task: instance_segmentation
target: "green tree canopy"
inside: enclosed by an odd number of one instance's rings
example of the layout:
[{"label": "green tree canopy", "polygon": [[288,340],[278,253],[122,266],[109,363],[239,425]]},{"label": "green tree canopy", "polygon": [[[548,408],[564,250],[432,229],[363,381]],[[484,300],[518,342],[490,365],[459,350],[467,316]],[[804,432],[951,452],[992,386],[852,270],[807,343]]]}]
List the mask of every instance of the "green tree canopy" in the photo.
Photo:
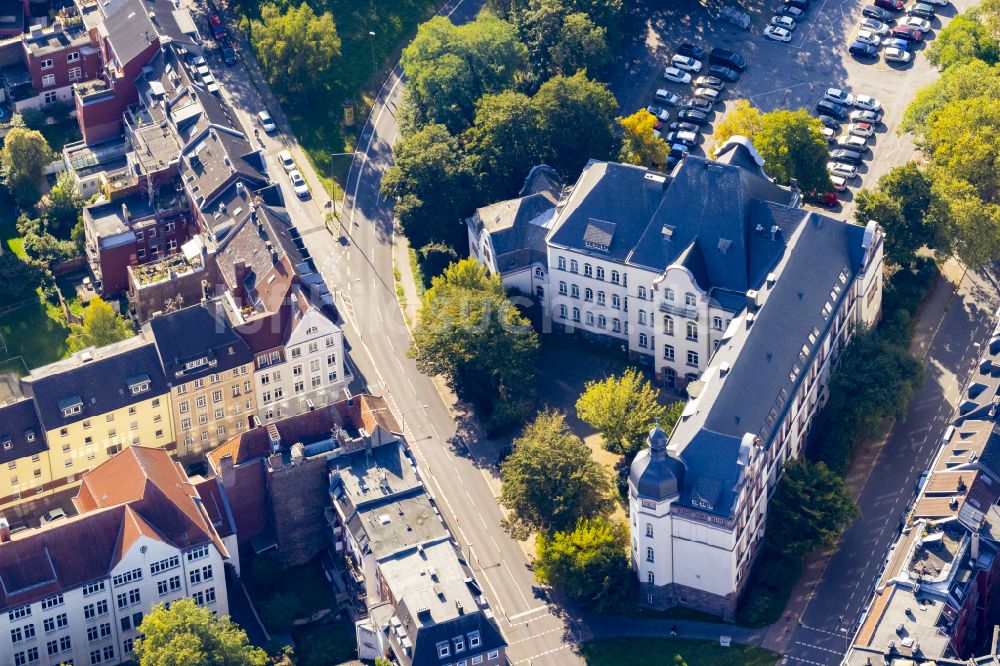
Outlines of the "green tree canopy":
[{"label": "green tree canopy", "polygon": [[433,278],[432,285],[424,294],[423,305],[414,330],[410,353],[423,373],[443,376],[459,397],[470,402],[488,415],[500,407],[507,408],[522,401],[521,396],[532,394],[538,345],[537,334],[508,299],[498,276],[488,274],[483,266],[471,258],[450,265],[442,275]]},{"label": "green tree canopy", "polygon": [[517,538],[526,538],[533,530],[548,534],[572,530],[578,520],[605,516],[613,507],[611,478],[607,470],[592,458],[589,448],[569,430],[562,415],[553,411],[542,411],[524,429],[521,436],[514,441],[513,452],[502,464],[502,487],[499,503],[510,512],[503,525]]},{"label": "green tree canopy", "polygon": [[628,530],[625,524],[603,518],[580,520],[570,532],[557,532],[549,536],[540,533],[536,539],[536,559],[534,569],[539,582],[550,585],[576,603],[599,612],[613,610],[627,601],[634,586],[634,576],[631,570],[628,553]]},{"label": "green tree canopy", "polygon": [[474,123],[464,136],[467,151],[475,165],[481,199],[485,201],[497,201],[511,197],[518,192],[529,170],[538,163],[541,156],[540,135],[542,123],[541,114],[530,98],[520,92],[506,91],[495,95],[486,95],[479,100]]},{"label": "green tree canopy", "polygon": [[794,178],[803,192],[829,192],[832,186],[826,166],[829,159],[829,144],[822,134],[822,123],[808,114],[803,108],[796,111],[778,110],[763,114],[761,131],[753,138],[754,145],[765,161],[764,171],[778,183],[787,184]]},{"label": "green tree canopy", "polygon": [[975,59],[981,60],[991,65],[996,64],[1000,58],[1000,44],[990,33],[977,10],[974,9],[954,16],[936,35],[934,40],[930,42],[927,51],[927,58],[940,70]]},{"label": "green tree canopy", "polygon": [[541,86],[533,99],[543,117],[542,131],[546,162],[566,178],[575,178],[589,159],[609,159],[617,153],[617,141],[613,129],[617,108],[617,100],[605,85],[588,78],[584,72],[579,72],[571,76],[554,76]]},{"label": "green tree canopy", "polygon": [[576,10],[571,2],[560,0],[531,0],[526,6],[513,13],[512,21],[528,50],[528,61],[534,77],[540,79],[556,74],[571,75],[582,69],[598,69],[610,62],[611,54],[607,42],[607,30],[596,24],[586,12]]},{"label": "green tree canopy", "polygon": [[79,221],[84,202],[75,176],[68,171],[62,171],[57,178],[57,181],[48,194],[43,197],[40,207],[46,222],[46,226],[57,238],[68,239],[72,230]]},{"label": "green tree canopy", "polygon": [[43,136],[39,131],[20,127],[15,127],[9,130],[3,141],[3,147],[0,151],[0,173],[5,184],[20,206],[27,207],[34,205],[38,201],[39,193],[38,189],[44,167],[56,157]]},{"label": "green tree canopy", "polygon": [[834,473],[822,462],[814,464],[797,458],[785,464],[776,489],[768,507],[766,532],[775,542],[783,544],[785,549],[795,555],[803,556],[819,548],[832,548],[846,525],[861,514],[849,495],[842,478]]},{"label": "green tree canopy", "polygon": [[517,72],[523,69],[527,62],[527,49],[517,38],[514,26],[493,16],[484,15],[462,26],[455,26],[448,18],[437,16],[421,25],[414,40],[402,51],[401,63],[408,80],[409,103],[416,108],[418,119],[421,123],[440,123],[457,133],[465,129],[473,120],[477,101],[485,94],[496,94],[510,87]]},{"label": "green tree canopy", "polygon": [[669,151],[669,147],[663,139],[653,134],[657,119],[645,109],[641,109],[635,113],[618,121],[624,131],[620,156],[620,160],[627,163],[650,167],[664,168]]},{"label": "green tree canopy", "polygon": [[382,179],[381,187],[383,196],[396,200],[395,212],[412,246],[418,249],[435,241],[443,241],[453,247],[460,247],[466,236],[465,228],[459,221],[471,211],[475,179],[471,161],[465,157],[456,138],[442,125],[429,125],[399,140],[394,148],[394,166],[390,167]]},{"label": "green tree canopy", "polygon": [[948,68],[934,81],[918,90],[914,98],[905,110],[898,132],[912,132],[919,136],[924,135],[928,120],[947,104],[955,100],[992,99],[1000,98],[1000,65],[991,66],[981,60],[972,60]]},{"label": "green tree canopy", "polygon": [[261,21],[252,20],[251,31],[252,45],[262,69],[270,85],[285,95],[294,95],[309,99],[313,97],[322,98],[319,94],[327,87],[341,51],[341,44],[332,15],[328,12],[317,15],[309,4],[303,3],[297,7],[288,7],[284,12],[277,4],[265,3],[260,10]]},{"label": "green tree canopy", "polygon": [[934,166],[949,177],[963,181],[971,185],[980,199],[994,203],[1000,202],[1000,119],[1000,97],[991,99],[983,98],[950,101],[933,114],[925,127],[923,146]]},{"label": "green tree canopy", "polygon": [[0,256],[0,307],[15,304],[35,296],[35,291],[43,279],[43,272],[37,265],[24,261],[11,251],[4,251]]},{"label": "green tree canopy", "polygon": [[130,337],[135,333],[127,320],[113,310],[109,304],[99,298],[94,298],[83,312],[83,324],[70,324],[71,332],[68,341],[71,350],[77,350],[92,346],[101,347]]},{"label": "green tree canopy", "polygon": [[941,228],[942,244],[945,250],[957,258],[966,266],[974,268],[981,266],[1000,256],[1000,206],[995,203],[982,201],[972,185],[937,170],[934,185],[935,199],[929,216],[936,221]]},{"label": "green tree canopy", "polygon": [[250,645],[245,631],[227,617],[214,618],[208,609],[197,605],[190,597],[173,602],[168,610],[163,603],[156,604],[151,613],[144,618],[139,630],[144,637],[135,643],[135,656],[140,666],[188,666],[194,664],[209,666],[264,666],[269,663],[268,655],[262,650]]},{"label": "green tree canopy", "polygon": [[667,409],[659,403],[660,392],[635,368],[627,368],[620,377],[612,375],[602,380],[587,381],[585,390],[576,403],[577,416],[602,433],[605,439],[604,446],[611,452],[633,455],[641,449],[653,424],[664,418]]},{"label": "green tree canopy", "polygon": [[937,226],[928,213],[932,208],[933,198],[933,178],[913,161],[902,166],[896,167],[880,178],[875,190],[861,189],[856,198],[855,222],[863,226],[870,220],[876,220],[886,231],[886,258],[892,263],[909,268],[915,260],[917,251],[924,246],[934,247],[938,232]]}]

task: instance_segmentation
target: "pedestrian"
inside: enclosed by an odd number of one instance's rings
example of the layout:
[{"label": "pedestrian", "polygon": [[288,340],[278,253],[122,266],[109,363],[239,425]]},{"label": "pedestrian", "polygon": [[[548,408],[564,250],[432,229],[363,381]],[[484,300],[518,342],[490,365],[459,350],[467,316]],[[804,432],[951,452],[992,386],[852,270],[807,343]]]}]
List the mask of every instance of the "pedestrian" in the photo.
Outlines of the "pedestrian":
[{"label": "pedestrian", "polygon": [[676,636],[677,634],[677,629],[676,625],[671,625],[670,631],[670,635],[672,636]]}]

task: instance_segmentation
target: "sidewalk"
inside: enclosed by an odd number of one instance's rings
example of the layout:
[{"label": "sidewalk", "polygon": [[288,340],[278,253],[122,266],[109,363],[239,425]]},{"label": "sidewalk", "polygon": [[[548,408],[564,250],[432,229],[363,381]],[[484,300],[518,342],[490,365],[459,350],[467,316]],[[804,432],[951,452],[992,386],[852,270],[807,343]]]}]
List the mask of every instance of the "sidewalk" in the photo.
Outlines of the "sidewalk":
[{"label": "sidewalk", "polygon": [[[946,313],[953,302],[963,275],[962,270],[949,261],[942,268],[941,273],[932,286],[916,317],[910,351],[912,355],[923,361]],[[796,621],[800,621],[813,597],[814,591],[822,579],[830,560],[837,549],[812,554],[806,557],[801,575],[793,588],[783,615]],[[857,501],[868,482],[883,448],[895,425],[893,421],[880,439],[862,442],[854,454],[850,468],[845,476],[845,482],[852,498]],[[761,647],[783,654],[787,648],[793,632],[794,623],[780,620],[769,627]]]},{"label": "sidewalk", "polygon": [[642,619],[631,616],[585,615],[584,619],[589,635],[583,637],[584,640],[607,638],[650,636],[664,638],[670,635],[671,628],[676,628],[678,638],[717,641],[724,636],[730,637],[733,642],[748,645],[763,646],[766,628],[752,629],[729,624],[692,621],[648,618]]}]

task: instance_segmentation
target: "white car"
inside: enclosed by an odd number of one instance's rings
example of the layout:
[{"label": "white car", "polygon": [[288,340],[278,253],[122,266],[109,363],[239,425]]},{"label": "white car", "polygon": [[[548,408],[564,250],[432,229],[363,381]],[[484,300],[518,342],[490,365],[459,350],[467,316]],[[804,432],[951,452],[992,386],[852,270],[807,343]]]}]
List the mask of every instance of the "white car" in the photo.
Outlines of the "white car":
[{"label": "white car", "polygon": [[664,71],[663,78],[672,82],[684,84],[690,83],[692,77],[690,73],[677,68],[678,67],[667,67]]},{"label": "white car", "polygon": [[848,131],[850,135],[866,138],[872,136],[874,133],[874,126],[869,123],[856,123],[850,125]]},{"label": "white car", "polygon": [[699,72],[702,67],[702,62],[691,57],[675,54],[671,60],[671,65],[676,68],[690,72]]},{"label": "white car", "polygon": [[821,131],[822,135],[828,142],[832,142],[836,139],[837,131],[829,127],[824,126]]},{"label": "white car", "polygon": [[921,30],[925,35],[931,31],[932,27],[928,20],[913,16],[905,16],[897,24],[901,26],[910,26]]},{"label": "white car", "polygon": [[857,170],[854,166],[842,163],[834,162],[829,162],[827,165],[828,171],[832,174],[842,176],[845,178],[853,178],[857,176]]},{"label": "white car", "polygon": [[874,46],[879,46],[881,42],[880,36],[872,31],[866,30],[859,30],[856,36],[857,41]]},{"label": "white car", "polygon": [[911,53],[895,47],[887,47],[884,52],[884,54],[886,61],[893,62],[907,63],[911,61],[912,57]]},{"label": "white car", "polygon": [[783,28],[787,30],[794,30],[796,23],[795,19],[789,16],[778,15],[780,16],[773,16],[770,20],[770,25]]},{"label": "white car", "polygon": [[665,89],[658,89],[653,96],[657,101],[669,105],[676,105],[680,103],[681,99],[678,95],[671,93]]},{"label": "white car", "polygon": [[276,126],[270,114],[266,111],[262,111],[257,114],[257,117],[262,129],[269,134],[276,130]]},{"label": "white car", "polygon": [[824,99],[825,99],[836,104],[845,105],[852,105],[854,100],[854,96],[847,92],[836,88],[828,88],[824,95]]},{"label": "white car", "polygon": [[283,150],[278,155],[279,161],[286,172],[290,172],[296,168],[295,162],[290,152],[291,151]]},{"label": "white car", "polygon": [[839,147],[857,151],[863,154],[868,152],[867,138],[854,135],[841,136],[836,142]]},{"label": "white car", "polygon": [[856,95],[854,102],[854,106],[857,108],[877,112],[882,111],[882,106],[878,100],[868,95]]},{"label": "white car", "polygon": [[835,190],[838,191],[844,191],[847,186],[847,182],[845,178],[841,176],[833,175],[831,177],[831,181]]},{"label": "white car", "polygon": [[66,518],[67,516],[63,509],[59,508],[55,508],[43,514],[40,518],[40,524],[44,526],[49,523]]},{"label": "white car", "polygon": [[696,89],[695,94],[696,97],[709,101],[713,103],[719,100],[720,94],[718,89],[704,87]]},{"label": "white car", "polygon": [[649,113],[655,117],[659,120],[665,122],[669,120],[669,111],[659,106],[653,105],[649,105],[646,109],[648,113]]},{"label": "white car", "polygon": [[287,173],[292,186],[293,190],[299,198],[306,198],[309,194],[309,190],[308,186],[298,170],[292,170]]},{"label": "white car", "polygon": [[791,32],[784,28],[772,25],[768,25],[764,30],[764,36],[767,38],[778,42],[787,43],[791,41]]},{"label": "white car", "polygon": [[873,32],[881,36],[886,35],[890,29],[889,25],[881,21],[872,18],[864,17],[859,24],[859,28]]}]

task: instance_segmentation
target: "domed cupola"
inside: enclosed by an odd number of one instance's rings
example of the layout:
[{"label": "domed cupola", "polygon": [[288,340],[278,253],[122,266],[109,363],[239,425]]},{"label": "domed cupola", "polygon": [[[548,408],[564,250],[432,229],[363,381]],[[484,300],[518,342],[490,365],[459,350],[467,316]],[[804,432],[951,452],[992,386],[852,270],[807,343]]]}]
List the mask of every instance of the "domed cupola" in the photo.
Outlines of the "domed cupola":
[{"label": "domed cupola", "polygon": [[683,462],[667,454],[667,435],[657,424],[651,429],[647,439],[648,447],[637,455],[630,468],[630,480],[641,498],[661,501],[677,497],[683,487],[684,467]]}]

